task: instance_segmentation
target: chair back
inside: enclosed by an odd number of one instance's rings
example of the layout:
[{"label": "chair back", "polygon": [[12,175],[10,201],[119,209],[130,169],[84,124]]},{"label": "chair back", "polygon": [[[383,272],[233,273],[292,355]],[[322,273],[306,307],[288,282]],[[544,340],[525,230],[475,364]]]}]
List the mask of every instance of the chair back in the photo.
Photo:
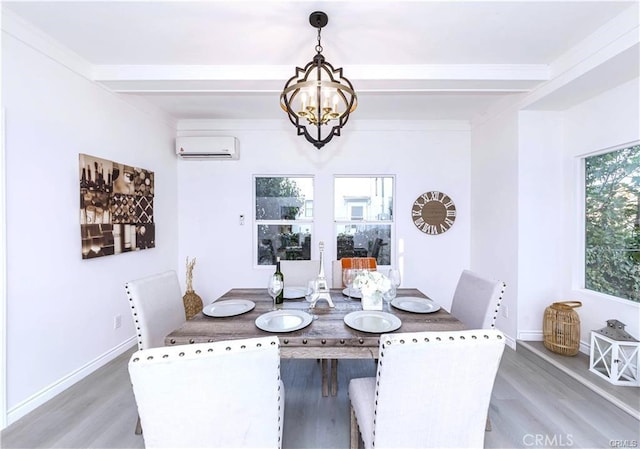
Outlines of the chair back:
[{"label": "chair back", "polygon": [[467,328],[472,329],[487,329],[495,327],[495,323],[504,293],[507,285],[502,281],[497,281],[484,278],[477,274],[468,270],[464,270],[459,279],[454,295],[451,308],[451,314],[464,323]]},{"label": "chair back", "polygon": [[340,259],[343,269],[351,268],[360,269],[366,269],[372,271],[377,270],[377,262],[375,258],[371,257],[354,257],[350,258],[344,258]]},{"label": "chair back", "polygon": [[131,281],[125,283],[125,290],[131,306],[131,310],[137,335],[138,349],[143,350],[163,346],[165,336],[182,325],[186,320],[184,305],[182,299],[181,291],[176,272],[172,270]]},{"label": "chair back", "polygon": [[157,348],[137,352],[132,355],[128,367],[139,414],[144,431],[143,435],[146,448],[194,448],[198,447],[219,448],[277,448],[281,446],[284,405],[284,391],[280,378],[280,358],[278,338],[274,336],[258,338]]},{"label": "chair back", "polygon": [[494,382],[504,347],[504,335],[498,330],[466,330],[468,331],[404,333],[382,335],[380,341],[376,393],[377,404],[375,408],[373,427],[375,447],[394,448],[440,448],[451,447],[460,448],[483,447],[487,414]]},{"label": "chair back", "polygon": [[285,285],[290,286],[307,287],[308,281],[316,279],[319,273],[320,265],[320,260],[297,260],[293,261],[287,260],[281,260],[281,272],[283,273]]}]

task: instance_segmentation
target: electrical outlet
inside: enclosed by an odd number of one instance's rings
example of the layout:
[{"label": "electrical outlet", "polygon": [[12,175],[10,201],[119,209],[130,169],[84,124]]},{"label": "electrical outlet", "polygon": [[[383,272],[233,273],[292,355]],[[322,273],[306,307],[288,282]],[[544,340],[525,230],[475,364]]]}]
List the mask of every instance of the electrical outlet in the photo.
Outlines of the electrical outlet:
[{"label": "electrical outlet", "polygon": [[120,328],[122,323],[122,319],[121,315],[118,315],[114,316],[114,329],[116,329]]},{"label": "electrical outlet", "polygon": [[502,313],[503,317],[508,318],[509,316],[509,310],[507,305],[503,305],[502,308]]}]

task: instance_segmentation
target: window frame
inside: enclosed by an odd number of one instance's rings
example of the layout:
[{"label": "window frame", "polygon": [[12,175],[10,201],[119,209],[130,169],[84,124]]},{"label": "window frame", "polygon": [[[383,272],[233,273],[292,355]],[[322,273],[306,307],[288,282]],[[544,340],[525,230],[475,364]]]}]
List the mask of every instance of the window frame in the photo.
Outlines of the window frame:
[{"label": "window frame", "polygon": [[[312,174],[254,174],[252,177],[252,241],[252,264],[254,269],[274,270],[275,264],[259,264],[258,237],[258,232],[259,226],[263,225],[267,226],[272,225],[309,225],[311,232],[311,236],[310,259],[313,260],[314,252],[315,212],[315,207],[316,177]],[[313,194],[313,198],[305,201],[301,208],[303,212],[301,217],[293,220],[283,219],[273,219],[265,220],[257,218],[256,207],[257,202],[256,189],[256,183],[258,178],[304,178],[311,179],[311,185]],[[312,202],[312,209],[314,212],[311,218],[307,218],[307,205],[308,201]]]},{"label": "window frame", "polygon": [[593,157],[625,149],[631,147],[640,145],[640,140],[636,140],[593,151],[576,156],[578,168],[577,191],[577,203],[576,207],[577,217],[578,232],[576,232],[577,243],[576,247],[575,264],[576,270],[573,277],[575,289],[590,297],[604,299],[627,305],[631,305],[640,306],[640,301],[637,301],[613,295],[608,293],[590,289],[586,287],[586,228],[587,224],[586,213],[587,194],[586,189],[586,179],[587,159]]},{"label": "window frame", "polygon": [[[338,249],[337,245],[338,227],[351,224],[356,225],[389,225],[390,229],[389,242],[391,247],[389,255],[390,265],[378,265],[378,267],[386,267],[393,266],[396,259],[397,250],[396,237],[396,213],[395,209],[396,201],[396,174],[359,174],[355,175],[343,174],[334,174],[332,177],[332,195],[331,204],[333,212],[333,242],[334,260],[338,260]],[[390,178],[392,184],[391,207],[392,205],[391,215],[391,219],[387,220],[347,219],[338,219],[336,216],[336,178],[364,178],[368,179],[377,178]],[[347,215],[351,214],[351,208]]]}]

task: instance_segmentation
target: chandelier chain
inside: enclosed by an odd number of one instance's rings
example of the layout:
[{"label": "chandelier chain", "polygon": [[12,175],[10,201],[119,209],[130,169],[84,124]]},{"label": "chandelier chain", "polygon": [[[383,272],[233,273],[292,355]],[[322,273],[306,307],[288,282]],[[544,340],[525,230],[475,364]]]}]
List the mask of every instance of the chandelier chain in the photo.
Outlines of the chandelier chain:
[{"label": "chandelier chain", "polygon": [[323,50],[323,48],[321,44],[321,29],[322,28],[318,27],[318,33],[317,40],[318,44],[316,45],[315,49],[319,55]]}]

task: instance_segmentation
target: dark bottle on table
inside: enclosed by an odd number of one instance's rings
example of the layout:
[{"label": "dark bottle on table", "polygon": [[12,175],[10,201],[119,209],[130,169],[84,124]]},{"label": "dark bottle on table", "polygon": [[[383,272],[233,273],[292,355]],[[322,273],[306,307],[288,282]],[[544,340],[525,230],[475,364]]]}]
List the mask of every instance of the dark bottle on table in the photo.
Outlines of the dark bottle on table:
[{"label": "dark bottle on table", "polygon": [[275,302],[277,304],[282,304],[284,300],[284,277],[281,271],[280,264],[280,257],[277,257],[276,262],[276,270],[274,274],[274,275],[279,276],[280,279],[283,285],[283,288],[277,296],[276,295]]}]

